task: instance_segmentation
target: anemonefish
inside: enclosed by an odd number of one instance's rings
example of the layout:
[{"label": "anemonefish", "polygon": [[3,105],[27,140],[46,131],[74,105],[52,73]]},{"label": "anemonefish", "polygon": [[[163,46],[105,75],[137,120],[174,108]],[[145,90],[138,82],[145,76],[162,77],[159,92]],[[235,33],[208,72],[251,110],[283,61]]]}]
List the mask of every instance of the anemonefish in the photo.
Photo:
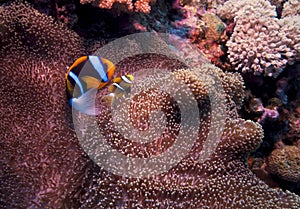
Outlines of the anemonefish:
[{"label": "anemonefish", "polygon": [[117,97],[118,98],[119,98],[125,94],[126,94],[130,93],[132,85],[134,80],[134,76],[129,74],[128,75],[124,75],[119,77],[114,78],[112,82],[114,82],[109,86],[108,87],[108,91],[112,93],[110,93],[102,98],[102,100],[110,105],[112,105]]},{"label": "anemonefish", "polygon": [[94,102],[94,98],[98,90],[103,88],[110,83],[115,71],[115,65],[110,61],[101,57],[92,55],[84,56],[77,59],[68,69],[66,76],[66,81],[67,97],[72,108],[89,115],[95,115]]}]

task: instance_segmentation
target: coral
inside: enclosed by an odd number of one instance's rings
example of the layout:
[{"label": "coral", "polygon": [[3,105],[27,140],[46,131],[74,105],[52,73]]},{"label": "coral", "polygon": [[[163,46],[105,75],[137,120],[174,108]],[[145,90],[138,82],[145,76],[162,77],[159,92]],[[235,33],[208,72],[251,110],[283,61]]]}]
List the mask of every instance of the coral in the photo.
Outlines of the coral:
[{"label": "coral", "polygon": [[279,114],[277,110],[278,109],[274,109],[264,108],[264,111],[261,117],[258,121],[259,123],[263,123],[267,118],[272,120],[276,120],[278,118]]},{"label": "coral", "polygon": [[242,72],[252,71],[254,74],[258,74],[264,73],[264,75],[276,77],[285,67],[287,63],[293,64],[295,57],[295,52],[291,44],[292,41],[282,28],[278,19],[274,18],[260,17],[259,19],[255,16],[246,12],[245,15],[237,19],[233,34],[227,43],[229,56],[228,56],[231,63],[236,66],[236,70],[242,70]]},{"label": "coral", "polygon": [[279,186],[272,178],[270,174],[265,170],[266,164],[264,159],[262,158],[257,158],[249,157],[248,160],[248,165],[251,170],[257,176],[271,187],[274,188],[278,188]]},{"label": "coral", "polygon": [[292,54],[290,55],[292,59],[290,59],[290,61],[293,65],[293,60],[295,60],[300,61],[300,15],[296,15],[298,16],[288,16],[281,19],[279,21],[280,27],[281,25],[280,31],[281,31],[286,34],[286,47],[291,49]]},{"label": "coral", "polygon": [[208,0],[210,1],[204,0],[179,0],[175,1],[181,6],[186,7],[190,7],[199,8],[199,9],[204,11],[205,10],[209,12],[215,13],[218,6],[224,4],[224,0]]},{"label": "coral", "polygon": [[174,24],[175,26],[180,27],[188,27],[189,29],[188,36],[191,40],[191,42],[194,42],[203,37],[206,29],[204,21],[202,21],[199,17],[199,11],[197,11],[196,7],[189,7],[187,6],[181,9],[185,12],[185,18],[179,21],[176,21]]},{"label": "coral", "polygon": [[258,19],[254,16],[250,14],[246,14],[243,18],[238,19],[233,33],[230,39],[227,43],[229,56],[228,56],[231,63],[236,66],[236,69],[240,69],[244,72],[248,71],[252,71],[256,74],[266,73],[265,75],[277,77],[276,76],[282,71],[292,54],[291,48],[286,47],[286,38],[284,33],[278,32],[280,26],[276,20],[276,19],[262,17]]},{"label": "coral", "polygon": [[185,12],[185,19],[175,22],[175,26],[181,26],[188,27],[189,30],[187,36],[191,42],[198,46],[198,47],[207,57],[209,59],[218,66],[221,66],[220,57],[224,55],[224,51],[221,48],[219,42],[225,38],[226,39],[228,37],[224,37],[226,26],[219,17],[212,12],[209,12],[203,9],[199,9],[198,5],[194,3],[196,2],[192,2],[185,6],[181,9]]},{"label": "coral", "polygon": [[289,119],[289,127],[290,129],[286,137],[291,139],[289,140],[296,141],[300,139],[300,104],[296,109],[295,107],[294,115],[291,115]]},{"label": "coral", "polygon": [[236,70],[240,70],[243,72],[251,71],[256,75],[263,74],[266,76],[270,76],[277,77],[287,65],[285,64],[293,64],[295,60],[299,60],[299,18],[296,16],[281,19],[273,18],[276,16],[275,7],[270,5],[268,1],[259,0],[253,1],[238,1],[233,0],[226,2],[223,6],[219,8],[219,13],[221,17],[228,18],[235,18],[236,25],[233,33],[230,39],[227,43],[230,62],[234,65]]},{"label": "coral", "polygon": [[257,18],[258,19],[261,17],[276,17],[277,15],[275,10],[275,6],[272,6],[269,1],[265,0],[252,0],[254,1],[248,0],[228,0],[230,1],[226,1],[223,5],[218,8],[217,12],[222,18],[231,19],[235,18],[236,17],[242,16],[247,12],[251,14]]},{"label": "coral", "polygon": [[255,114],[259,114],[260,116],[257,120],[258,123],[265,123],[263,122],[267,119],[271,119],[271,121],[277,120],[279,115],[277,108],[279,108],[275,105],[276,106],[265,107],[263,106],[262,101],[258,98],[252,98],[249,103],[249,109],[248,111],[253,113]]},{"label": "coral", "polygon": [[284,2],[282,13],[282,17],[293,16],[298,16],[299,19],[300,9],[300,1],[298,0],[288,0],[285,4]]},{"label": "coral", "polygon": [[[262,138],[262,130],[259,124],[238,118],[227,117],[225,129],[220,142],[211,157],[206,162],[198,162],[199,154],[210,128],[213,127],[219,130],[219,121],[212,123],[211,118],[226,107],[219,105],[215,111],[210,108],[208,92],[214,80],[210,78],[202,79],[198,76],[202,68],[218,78],[223,85],[227,100],[239,106],[242,100],[243,84],[239,75],[234,73],[225,73],[211,65],[199,66],[192,71],[175,69],[187,67],[182,63],[157,55],[146,55],[128,58],[117,66],[121,73],[137,71],[149,67],[166,69],[188,86],[196,97],[201,115],[200,129],[195,138],[195,143],[188,155],[173,168],[162,174],[141,178],[129,178],[116,175],[107,171],[93,163],[85,154],[77,139],[71,122],[72,114],[66,100],[65,91],[65,78],[66,66],[83,53],[83,46],[78,36],[54,22],[51,18],[40,14],[26,3],[13,3],[4,7],[0,15],[1,42],[0,57],[0,93],[0,112],[1,116],[0,127],[1,136],[0,141],[0,174],[1,180],[0,191],[1,207],[6,208],[94,208],[175,208],[217,208],[300,208],[300,198],[294,194],[272,189],[256,177],[244,164],[248,154],[259,146]],[[180,124],[178,106],[168,94],[158,92],[154,90],[135,96],[136,102],[144,99],[145,103],[135,107],[149,111],[159,107],[167,114],[166,132],[161,141],[155,140],[159,144],[140,145],[128,140],[123,141],[118,132],[110,132],[105,133],[113,146],[128,154],[151,154],[163,151],[173,141]],[[108,110],[103,110],[103,115],[97,118],[96,126],[104,127],[102,131],[112,131],[114,127]],[[133,111],[133,120],[144,122],[145,115]],[[147,82],[153,85],[158,78],[154,71]],[[217,91],[214,96],[222,97],[222,91]],[[96,146],[97,151],[100,155],[102,146]],[[94,134],[90,139],[92,143],[96,143]],[[130,46],[121,50],[133,50]],[[110,133],[116,138],[109,137]]]},{"label": "coral", "polygon": [[299,99],[289,103],[289,108],[284,110],[283,120],[288,121],[287,126],[288,124],[288,131],[281,136],[282,141],[288,144],[292,144],[299,140],[300,138],[300,103]]},{"label": "coral", "polygon": [[281,149],[276,149],[272,152],[268,158],[267,165],[266,169],[271,173],[287,181],[292,182],[299,182],[300,180],[300,150],[298,147],[294,146],[285,146]]},{"label": "coral", "polygon": [[205,14],[202,19],[205,23],[206,24],[206,28],[205,35],[206,39],[210,40],[217,41],[219,40],[221,35],[225,29],[226,27],[226,26],[219,17],[214,14],[210,13],[205,13]]},{"label": "coral", "polygon": [[78,16],[77,12],[78,10],[77,6],[73,0],[63,0],[65,1],[59,0],[52,0],[54,1],[48,0],[28,0],[27,2],[33,3],[32,4],[34,8],[35,8],[40,12],[49,16],[52,16],[54,19],[59,21],[63,23],[69,27],[72,28],[78,23]]},{"label": "coral", "polygon": [[128,9],[126,10],[132,11],[134,8],[136,12],[138,12],[149,13],[151,9],[150,4],[154,3],[157,1],[155,0],[138,0],[133,3],[131,0],[102,0],[98,1],[90,0],[80,0],[80,3],[83,4],[92,3],[92,4],[97,6],[100,8],[110,9],[112,8],[114,4],[123,4]]},{"label": "coral", "polygon": [[200,43],[197,43],[198,48],[206,55],[208,59],[212,61],[214,64],[219,65],[220,63],[220,57],[224,55],[224,51],[222,50],[220,45],[215,42],[211,40],[209,40],[203,39],[198,42]]}]

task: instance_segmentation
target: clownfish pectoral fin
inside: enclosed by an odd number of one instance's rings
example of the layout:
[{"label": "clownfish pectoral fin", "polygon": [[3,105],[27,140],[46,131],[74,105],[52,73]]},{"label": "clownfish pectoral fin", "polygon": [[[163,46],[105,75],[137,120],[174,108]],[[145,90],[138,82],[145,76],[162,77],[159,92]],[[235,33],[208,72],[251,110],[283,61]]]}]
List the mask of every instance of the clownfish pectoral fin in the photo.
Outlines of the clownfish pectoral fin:
[{"label": "clownfish pectoral fin", "polygon": [[113,102],[114,104],[115,98],[115,94],[114,93],[110,93],[110,94],[103,96],[101,100],[110,106],[112,106]]},{"label": "clownfish pectoral fin", "polygon": [[86,84],[86,88],[89,89],[94,88],[98,88],[100,86],[101,82],[102,81],[100,81],[96,78],[89,76],[84,76],[81,78]]},{"label": "clownfish pectoral fin", "polygon": [[96,88],[92,88],[78,98],[73,98],[71,102],[71,106],[78,111],[88,115],[92,115],[94,116],[98,114],[99,110],[96,108],[95,107],[95,100],[98,89]]}]

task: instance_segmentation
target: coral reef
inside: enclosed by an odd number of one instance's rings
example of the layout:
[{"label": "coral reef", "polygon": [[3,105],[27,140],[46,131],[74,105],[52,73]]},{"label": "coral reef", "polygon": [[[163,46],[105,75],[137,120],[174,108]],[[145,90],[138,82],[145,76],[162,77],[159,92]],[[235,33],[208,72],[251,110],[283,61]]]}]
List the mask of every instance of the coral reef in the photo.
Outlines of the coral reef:
[{"label": "coral reef", "polygon": [[[202,163],[196,161],[199,156],[198,151],[202,147],[207,134],[207,129],[209,121],[206,115],[209,108],[206,103],[207,95],[204,87],[209,83],[198,79],[192,71],[180,70],[173,73],[188,85],[199,102],[202,117],[201,129],[195,144],[189,155],[175,167],[165,173],[151,177],[140,179],[123,178],[113,175],[109,175],[109,183],[107,175],[100,175],[97,186],[90,186],[94,188],[100,188],[95,190],[94,202],[86,203],[83,207],[108,207],[112,204],[117,203],[122,207],[128,208],[142,207],[146,208],[165,207],[177,207],[184,208],[189,207],[208,208],[214,205],[227,208],[240,208],[246,203],[246,207],[294,207],[292,201],[282,202],[285,198],[278,200],[274,204],[269,201],[279,194],[275,190],[269,189],[258,180],[244,167],[243,162],[248,153],[257,148],[261,141],[262,130],[258,124],[229,116],[221,141],[211,159]],[[171,119],[167,124],[168,129],[159,140],[141,147],[137,144],[121,136],[115,128],[110,113],[105,111],[100,115],[98,123],[102,128],[103,134],[108,136],[113,135],[110,143],[129,156],[149,155],[162,152],[167,145],[173,141],[170,135],[176,133],[178,120],[175,113],[172,120],[172,113],[177,111],[166,95],[162,95],[169,102],[157,103],[157,98],[160,98],[159,92],[153,91],[140,95],[135,99],[138,105],[141,98],[145,104],[153,104],[153,106],[133,105],[139,109],[134,111],[149,114],[153,109],[160,108],[161,104],[168,105],[161,107]],[[201,66],[198,70],[203,73],[208,72],[218,76],[224,85],[224,90],[230,98],[238,104],[242,101],[243,85],[239,74],[224,73],[212,65],[208,64]],[[146,60],[139,58],[124,60],[122,70],[133,72],[141,69],[141,65],[156,68],[158,62],[157,58],[148,55]],[[147,118],[144,114],[138,114],[135,119],[137,127]],[[97,145],[95,134],[90,133],[90,147]],[[157,78],[155,75],[149,78],[149,83],[156,82]],[[115,195],[107,196],[108,190]],[[243,195],[247,196],[247,200],[242,199]],[[231,182],[228,188],[225,182]],[[219,196],[227,197],[223,201]],[[256,201],[263,197],[264,201]],[[241,186],[246,184],[250,186],[245,187]],[[237,201],[231,201],[233,197]]]},{"label": "coral reef", "polygon": [[287,133],[282,134],[281,137],[280,137],[283,142],[287,144],[293,144],[298,142],[300,138],[300,125],[299,127],[300,121],[300,103],[299,99],[295,101],[293,101],[290,103],[289,108],[283,110],[282,119],[288,121],[288,129]]},{"label": "coral reef", "polygon": [[280,27],[276,19],[262,17],[258,19],[250,14],[248,12],[246,15],[238,19],[232,35],[230,39],[227,43],[229,56],[228,56],[231,63],[237,67],[235,68],[243,72],[252,71],[256,74],[264,73],[265,75],[277,77],[279,73],[281,73],[287,62],[292,60],[292,50],[286,46],[286,39],[285,34],[278,32]]},{"label": "coral reef", "polygon": [[263,106],[262,101],[258,98],[252,98],[250,102],[250,111],[253,111],[251,112],[261,114],[260,118],[257,121],[257,122],[262,123],[267,119],[275,120],[278,119],[279,114],[276,105],[275,107],[267,108]]},{"label": "coral reef", "polygon": [[236,1],[232,0],[227,2],[221,7],[219,8],[218,13],[224,18],[235,18],[235,22],[236,24],[232,35],[226,45],[228,46],[229,61],[234,65],[236,70],[240,70],[244,72],[250,71],[257,75],[263,74],[267,76],[277,77],[283,70],[286,66],[286,64],[292,64],[299,58],[299,19],[296,15],[289,19],[285,18],[280,20],[274,17],[276,16],[275,7],[265,0],[247,1]]},{"label": "coral reef", "polygon": [[282,17],[293,16],[299,16],[300,12],[300,2],[297,0],[288,0],[285,4],[284,2],[282,13]]},{"label": "coral reef", "polygon": [[[276,149],[276,153],[285,146],[289,146],[296,145],[299,138],[299,81],[299,67],[297,63],[296,65],[288,66],[284,72],[276,79],[259,76],[252,76],[252,80],[246,77],[243,78],[247,78],[247,89],[246,98],[244,104],[242,117],[256,121],[262,120],[261,123],[264,130],[264,138],[260,147],[252,154],[248,162],[251,169],[256,175],[270,186],[274,188],[282,188],[296,193],[299,195],[300,182],[293,182],[285,180],[278,175],[272,174],[267,168],[268,159]],[[264,118],[263,111],[265,108],[274,113],[277,118],[268,117]],[[281,170],[288,175],[289,171],[287,166],[287,170]],[[286,160],[287,165],[290,163]]]},{"label": "coral reef", "polygon": [[268,158],[267,162],[267,166],[266,168],[270,173],[280,177],[281,178],[287,181],[292,182],[299,182],[300,180],[300,150],[298,147],[294,146],[284,146],[284,147],[280,149],[276,149],[272,152]]},{"label": "coral reef", "polygon": [[194,42],[204,37],[204,34],[206,29],[204,21],[203,21],[198,17],[201,15],[200,11],[197,10],[196,7],[186,6],[182,8],[182,10],[184,13],[184,18],[180,20],[176,21],[175,21],[174,25],[177,27],[184,27],[189,28],[188,34],[187,34],[190,39],[191,37],[191,42]]},{"label": "coral reef", "polygon": [[248,0],[231,0],[227,1],[222,5],[218,7],[217,13],[223,18],[229,19],[238,18],[241,16],[245,16],[244,15],[246,11],[250,14],[251,14],[258,19],[261,17],[276,17],[277,15],[275,10],[275,6],[272,6],[269,1],[265,0],[256,0],[252,1]]},{"label": "coral reef", "polygon": [[225,32],[226,26],[224,22],[214,13],[199,9],[199,8],[191,3],[184,6],[183,10],[185,13],[185,18],[181,20],[174,23],[177,27],[180,26],[187,27],[188,29],[187,37],[189,38],[190,42],[196,45],[207,57],[211,61],[218,66],[221,66],[220,58],[225,54],[220,44],[221,40],[222,41],[228,40]]},{"label": "coral reef", "polygon": [[[94,5],[99,7],[100,8],[110,9],[112,8],[114,4],[119,4],[124,5],[127,10],[132,11],[133,9],[137,12],[149,13],[151,9],[150,3],[151,4],[152,4],[156,2],[156,0],[140,0],[134,1],[134,3],[130,0],[95,0],[97,1],[89,0],[80,0],[80,3],[84,4],[91,3]],[[120,8],[120,5],[119,6]]]},{"label": "coral reef", "polygon": [[281,27],[280,30],[284,33],[286,34],[285,41],[286,39],[286,46],[292,50],[291,56],[286,54],[286,56],[293,58],[288,60],[292,63],[291,64],[295,63],[292,61],[295,60],[299,61],[300,59],[300,15],[297,16],[291,16],[283,17],[285,18],[279,20],[279,23]]},{"label": "coral reef", "polygon": [[219,17],[214,14],[210,13],[205,13],[202,20],[205,22],[206,26],[205,37],[210,40],[217,41],[219,40],[221,35],[226,27],[225,25]]},{"label": "coral reef", "polygon": [[[195,143],[187,156],[171,169],[164,173],[142,178],[131,178],[119,176],[109,172],[98,166],[87,156],[80,145],[71,122],[72,114],[66,100],[65,89],[65,77],[66,67],[85,52],[83,41],[75,33],[71,32],[48,16],[39,13],[26,3],[15,2],[1,7],[0,20],[0,75],[0,112],[1,116],[0,127],[0,176],[1,180],[0,191],[1,206],[5,208],[135,208],[286,208],[300,208],[300,198],[293,193],[271,188],[255,176],[245,165],[248,155],[260,145],[263,135],[262,127],[258,123],[241,119],[237,113],[242,103],[244,94],[242,77],[236,73],[223,72],[211,64],[200,64],[189,70],[183,63],[160,55],[148,54],[128,58],[117,65],[120,74],[136,72],[144,68],[153,68],[153,75],[149,75],[148,83],[153,84],[158,78],[155,73],[155,69],[165,69],[187,86],[196,98],[200,116],[199,127],[188,127],[198,130],[195,139]],[[167,121],[164,134],[147,144],[140,144],[123,137],[115,128],[109,109],[103,109],[95,127],[100,127],[107,140],[113,147],[126,155],[145,157],[161,153],[173,143],[180,128],[180,121],[178,105],[170,95],[159,92],[154,88],[137,95],[132,102],[132,122],[136,127],[144,129],[148,119],[153,110],[160,109],[166,114]],[[225,110],[227,114],[226,122],[220,142],[209,159],[203,162],[197,161],[203,156],[199,155],[211,128],[220,131],[219,122],[213,124],[212,117]],[[208,92],[215,80],[201,78],[198,74],[213,75],[222,83],[224,94],[220,91],[215,92],[215,97],[225,97],[226,106],[220,105],[213,111],[211,107]],[[95,136],[91,131],[91,144],[96,143]],[[129,47],[122,50],[135,50]],[[189,106],[188,102],[182,105]],[[97,154],[101,154],[100,148]]]}]

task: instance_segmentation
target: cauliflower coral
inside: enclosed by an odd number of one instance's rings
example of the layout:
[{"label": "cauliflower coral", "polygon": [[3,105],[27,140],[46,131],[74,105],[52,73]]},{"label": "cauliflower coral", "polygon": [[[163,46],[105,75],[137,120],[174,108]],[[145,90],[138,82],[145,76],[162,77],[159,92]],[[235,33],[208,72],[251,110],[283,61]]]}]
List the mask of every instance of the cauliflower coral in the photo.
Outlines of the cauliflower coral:
[{"label": "cauliflower coral", "polygon": [[293,64],[295,60],[299,60],[299,43],[300,31],[299,22],[300,24],[299,16],[289,16],[282,19],[276,18],[275,6],[272,6],[268,0],[256,0],[252,1],[246,0],[239,1],[235,0],[230,0],[221,7],[219,8],[218,12],[221,17],[229,19],[234,19],[236,25],[235,26],[234,31],[230,39],[227,43],[229,61],[232,63],[236,70],[240,70],[243,72],[252,72],[257,75],[263,74],[267,76],[277,77],[288,64]]},{"label": "cauliflower coral", "polygon": [[134,1],[134,3],[130,0],[103,0],[99,1],[91,0],[80,0],[81,5],[82,4],[91,3],[94,5],[96,5],[100,8],[111,9],[114,4],[117,3],[124,5],[130,11],[132,11],[134,8],[136,12],[138,12],[149,13],[151,9],[150,4],[151,3],[155,3],[156,0],[140,0]]}]

